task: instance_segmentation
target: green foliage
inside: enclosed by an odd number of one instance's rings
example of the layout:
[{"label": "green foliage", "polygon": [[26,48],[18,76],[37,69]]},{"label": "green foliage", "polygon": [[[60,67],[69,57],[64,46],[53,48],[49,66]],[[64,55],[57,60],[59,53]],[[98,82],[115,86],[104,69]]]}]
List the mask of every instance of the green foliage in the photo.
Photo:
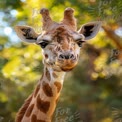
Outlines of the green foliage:
[{"label": "green foliage", "polygon": [[[31,25],[39,33],[41,29],[41,25],[39,12],[40,8],[45,7],[50,9],[52,18],[56,21],[58,21],[62,19],[64,9],[69,6],[75,8],[75,15],[78,20],[78,27],[87,22],[100,19],[105,20],[109,26],[113,25],[121,27],[122,11],[122,0],[115,0],[90,0],[86,1],[80,0],[71,0],[67,1],[61,0],[55,1],[57,0],[34,0],[36,1],[30,0],[12,0],[6,0],[4,1],[0,0],[0,15],[1,17],[0,22],[2,23],[0,26],[0,91],[0,118],[4,116],[3,122],[7,122],[11,121],[13,122],[16,115],[16,113],[27,97],[33,90],[43,70],[41,50],[40,47],[31,44],[31,45],[24,44],[19,40],[15,37],[15,33],[13,27],[18,24],[20,25],[24,24]],[[111,39],[107,36],[103,30],[97,36],[97,37],[87,43],[83,47],[81,51],[81,57],[78,65],[73,71],[69,73],[65,79],[64,85],[57,109],[61,107],[65,112],[68,107],[70,111],[61,115],[57,115],[63,120],[68,116],[69,117],[73,116],[72,122],[76,122],[80,121],[87,122],[109,122],[116,121],[122,118],[119,111],[122,110],[122,78],[121,80],[122,72],[122,66],[120,60],[111,61],[111,56],[112,52],[111,50],[115,48],[115,46]],[[5,32],[6,27],[10,27],[13,31],[9,34]],[[78,113],[78,119],[75,114],[76,110]],[[112,113],[118,111],[117,115]],[[56,118],[55,115],[53,118],[54,122]],[[91,48],[95,46],[95,50]]]}]

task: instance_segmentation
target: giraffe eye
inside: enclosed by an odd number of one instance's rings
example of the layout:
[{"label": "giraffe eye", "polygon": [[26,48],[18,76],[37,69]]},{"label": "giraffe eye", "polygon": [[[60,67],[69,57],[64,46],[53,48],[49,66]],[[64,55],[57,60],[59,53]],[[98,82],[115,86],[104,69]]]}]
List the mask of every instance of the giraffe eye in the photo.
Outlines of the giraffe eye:
[{"label": "giraffe eye", "polygon": [[82,47],[82,43],[85,42],[81,39],[80,39],[76,40],[76,41],[79,47]]},{"label": "giraffe eye", "polygon": [[49,43],[47,40],[44,40],[38,44],[41,46],[41,48],[45,48]]}]

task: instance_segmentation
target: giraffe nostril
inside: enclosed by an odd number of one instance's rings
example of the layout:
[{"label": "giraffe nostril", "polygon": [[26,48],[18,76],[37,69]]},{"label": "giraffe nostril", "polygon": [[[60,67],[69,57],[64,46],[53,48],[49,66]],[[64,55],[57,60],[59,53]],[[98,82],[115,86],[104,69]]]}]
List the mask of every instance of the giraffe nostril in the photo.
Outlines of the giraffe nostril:
[{"label": "giraffe nostril", "polygon": [[60,59],[64,59],[64,55],[62,54],[60,54],[59,57]]},{"label": "giraffe nostril", "polygon": [[74,57],[74,55],[72,53],[70,56],[70,59],[73,59]]},{"label": "giraffe nostril", "polygon": [[73,59],[74,57],[74,55],[72,54],[60,54],[59,57],[61,59]]}]

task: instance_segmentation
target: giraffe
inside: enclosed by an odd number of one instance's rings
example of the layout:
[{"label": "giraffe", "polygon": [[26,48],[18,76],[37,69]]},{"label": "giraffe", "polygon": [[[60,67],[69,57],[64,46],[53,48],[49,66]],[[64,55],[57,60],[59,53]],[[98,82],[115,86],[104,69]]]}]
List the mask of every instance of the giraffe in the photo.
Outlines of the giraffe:
[{"label": "giraffe", "polygon": [[42,50],[44,69],[43,74],[36,87],[34,91],[25,101],[25,102],[17,114],[16,118],[16,122],[51,122],[52,117],[54,112],[63,86],[64,78],[66,72],[71,71],[77,65],[79,58],[81,48],[83,43],[88,40],[96,36],[101,26],[101,22],[99,21],[90,22],[86,24],[82,25],[82,26],[77,32],[77,25],[76,20],[74,16],[74,9],[73,9],[69,7],[64,10],[64,16],[61,22],[56,22],[51,19],[50,14],[48,9],[44,8],[43,7],[40,11],[41,16],[42,14],[42,24],[43,22],[42,30],[41,34],[36,33],[32,27],[28,26],[17,26],[16,25],[15,30],[19,38],[25,42],[29,43],[33,43],[36,44],[42,48]]}]

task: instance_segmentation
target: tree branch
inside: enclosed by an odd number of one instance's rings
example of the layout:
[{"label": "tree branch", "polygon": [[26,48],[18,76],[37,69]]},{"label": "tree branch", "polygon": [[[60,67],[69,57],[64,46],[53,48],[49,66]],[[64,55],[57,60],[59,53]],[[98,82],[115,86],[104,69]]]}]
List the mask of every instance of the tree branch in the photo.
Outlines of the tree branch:
[{"label": "tree branch", "polygon": [[102,26],[102,27],[104,30],[107,36],[113,41],[117,48],[118,49],[122,50],[120,49],[122,49],[122,44],[119,42],[122,41],[122,39],[118,36],[116,35],[113,29],[109,26]]}]

